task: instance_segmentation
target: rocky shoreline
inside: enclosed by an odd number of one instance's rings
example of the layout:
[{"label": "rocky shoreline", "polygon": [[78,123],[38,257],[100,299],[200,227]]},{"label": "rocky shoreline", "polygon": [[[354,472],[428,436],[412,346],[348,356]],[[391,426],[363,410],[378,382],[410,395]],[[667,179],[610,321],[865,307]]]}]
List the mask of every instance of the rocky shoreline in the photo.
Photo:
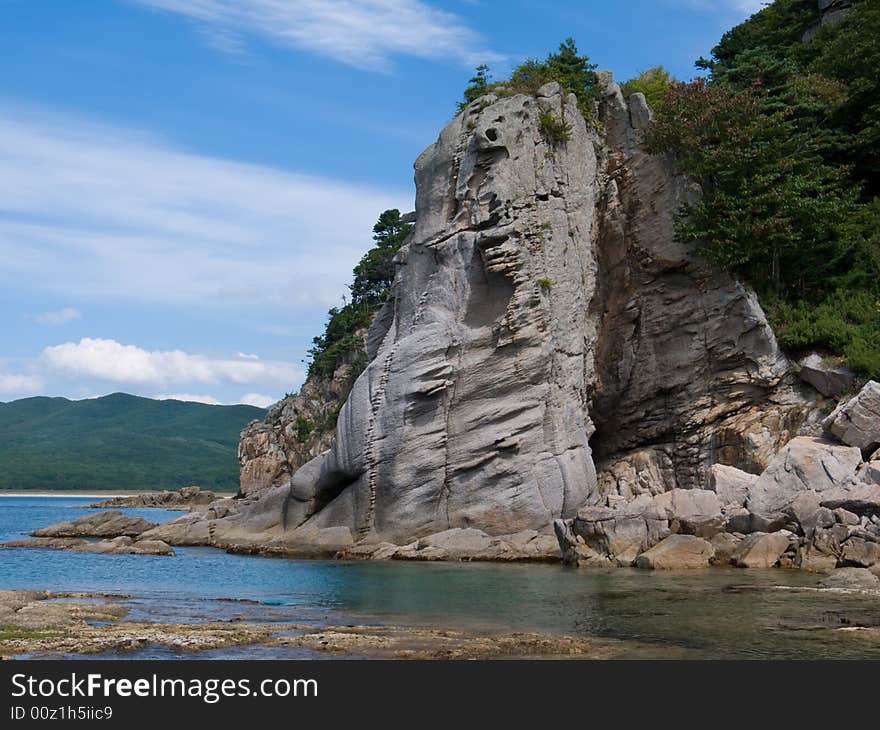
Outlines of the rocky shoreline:
[{"label": "rocky shoreline", "polygon": [[[5,548],[30,547],[92,552],[173,555],[173,546],[209,546],[233,552],[270,556],[364,560],[556,562],[589,567],[633,566],[645,569],[677,569],[732,565],[743,568],[796,568],[825,574],[842,568],[860,568],[880,574],[880,383],[871,380],[852,397],[845,397],[825,419],[785,443],[759,475],[717,463],[710,468],[708,483],[699,488],[671,487],[651,461],[643,463],[644,471],[618,472],[614,491],[596,493],[572,518],[555,520],[551,531],[528,529],[497,535],[472,527],[455,527],[398,544],[368,536],[354,536],[346,526],[287,531],[284,520],[290,501],[290,486],[282,486],[238,499],[211,499],[211,492],[189,491],[183,500],[191,504],[189,513],[162,525],[109,510],[34,531],[32,539],[4,544]],[[139,495],[137,506],[165,506],[169,498]],[[816,379],[817,364],[813,363],[810,376]]]},{"label": "rocky shoreline", "polygon": [[201,509],[220,499],[213,491],[203,490],[197,486],[188,486],[175,491],[166,490],[113,497],[89,504],[81,508],[88,509],[153,508],[159,508],[172,511],[187,511]]},{"label": "rocky shoreline", "polygon": [[636,642],[529,632],[484,632],[416,626],[384,625],[331,625],[319,627],[310,624],[245,622],[236,619],[189,623],[151,623],[126,621],[128,596],[79,593],[52,593],[41,591],[0,591],[0,660],[18,657],[41,658],[71,654],[83,655],[136,653],[157,646],[197,656],[200,652],[233,647],[258,646],[286,650],[307,650],[315,655],[350,656],[396,659],[463,659],[542,658],[615,659],[640,647]]}]

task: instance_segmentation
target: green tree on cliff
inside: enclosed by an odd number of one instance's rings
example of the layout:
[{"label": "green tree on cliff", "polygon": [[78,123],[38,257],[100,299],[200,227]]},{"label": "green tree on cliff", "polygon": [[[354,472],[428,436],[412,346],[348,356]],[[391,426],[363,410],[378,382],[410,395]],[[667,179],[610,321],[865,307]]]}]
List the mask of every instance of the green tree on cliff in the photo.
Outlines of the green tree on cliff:
[{"label": "green tree on cliff", "polygon": [[330,308],[328,315],[328,321],[323,334],[313,339],[313,345],[310,349],[309,375],[331,375],[343,361],[353,363],[352,380],[367,363],[362,340],[357,331],[369,327],[376,312],[389,295],[390,288],[394,275],[393,259],[413,227],[402,221],[400,211],[396,209],[383,211],[373,229],[374,245],[362,258],[353,271],[353,281],[350,287],[351,299],[341,307]]}]

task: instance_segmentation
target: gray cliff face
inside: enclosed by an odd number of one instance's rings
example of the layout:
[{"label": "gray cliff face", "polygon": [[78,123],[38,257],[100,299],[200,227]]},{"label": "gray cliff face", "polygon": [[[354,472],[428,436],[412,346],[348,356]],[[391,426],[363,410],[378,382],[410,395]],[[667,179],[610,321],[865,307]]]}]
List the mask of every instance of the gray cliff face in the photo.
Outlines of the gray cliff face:
[{"label": "gray cliff face", "polygon": [[[600,111],[601,133],[582,119],[573,96],[564,98],[553,83],[534,96],[483,97],[452,121],[416,163],[416,228],[399,254],[393,293],[368,336],[369,365],[354,385],[340,413],[332,447],[296,470],[289,483],[275,475],[260,499],[214,527],[214,540],[239,539],[246,534],[291,545],[345,546],[358,541],[402,543],[454,528],[476,528],[494,536],[530,530],[548,534],[555,519],[573,517],[584,504],[603,505],[678,488],[707,487],[711,464],[722,463],[760,473],[780,445],[795,435],[810,405],[783,380],[788,368],[755,297],[730,277],[713,271],[673,238],[674,215],[695,190],[673,172],[669,161],[640,152],[639,141],[651,114],[639,93],[626,102],[610,77],[604,76]],[[571,140],[554,148],[543,139],[538,118],[547,109],[572,125]]]},{"label": "gray cliff face", "polygon": [[[717,461],[759,473],[779,447],[796,434],[804,415],[802,396],[782,383],[789,367],[754,294],[728,275],[712,269],[674,238],[674,216],[684,203],[693,201],[698,193],[686,179],[676,175],[669,159],[646,154],[639,148],[640,137],[650,118],[642,94],[634,94],[627,105],[615,84],[607,83],[600,116],[609,149],[599,213],[599,233],[596,249],[599,262],[598,289],[590,304],[599,319],[596,352],[596,388],[591,394],[590,412],[597,429],[592,443],[603,475],[595,503],[616,492],[627,499],[639,493],[665,491],[675,487],[698,488],[707,486],[710,466]],[[641,476],[642,488],[631,488],[632,476],[619,478],[623,459],[623,471],[635,471]]]},{"label": "gray cliff face", "polygon": [[[596,166],[593,139],[572,98],[564,101],[555,85],[540,96],[482,100],[454,120],[416,163],[417,220],[414,232],[398,256],[399,269],[389,310],[378,320],[385,331],[366,371],[360,376],[340,414],[334,447],[294,475],[287,524],[304,522],[305,529],[347,526],[355,536],[400,541],[456,527],[479,527],[496,535],[549,527],[556,516],[573,514],[595,486],[586,393],[594,371],[589,343],[595,339],[595,322],[587,306],[595,288],[594,217]],[[565,116],[573,127],[571,142],[554,150],[541,138],[537,119],[545,107]]]}]

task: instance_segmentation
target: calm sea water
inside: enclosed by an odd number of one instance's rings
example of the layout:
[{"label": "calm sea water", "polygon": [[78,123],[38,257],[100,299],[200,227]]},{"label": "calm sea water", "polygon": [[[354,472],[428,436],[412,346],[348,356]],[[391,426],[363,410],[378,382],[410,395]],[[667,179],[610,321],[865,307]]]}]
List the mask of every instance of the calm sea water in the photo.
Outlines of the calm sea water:
[{"label": "calm sea water", "polygon": [[[77,554],[57,551],[14,549],[0,550],[0,587],[132,594],[132,620],[183,621],[240,616],[253,620],[330,624],[340,622],[383,622],[475,628],[544,631],[637,640],[655,646],[658,654],[719,658],[848,658],[863,657],[880,658],[880,644],[860,637],[860,632],[835,630],[847,626],[880,626],[880,596],[816,590],[816,576],[783,570],[754,571],[723,569],[674,573],[631,570],[591,571],[548,565],[522,565],[308,561],[233,555],[209,548],[178,548],[176,557]],[[21,498],[0,498],[0,542],[23,538],[31,530],[86,514],[77,507],[95,500],[57,497]],[[147,509],[124,511],[160,523],[181,513]],[[266,650],[246,648],[215,655],[267,657]]]}]

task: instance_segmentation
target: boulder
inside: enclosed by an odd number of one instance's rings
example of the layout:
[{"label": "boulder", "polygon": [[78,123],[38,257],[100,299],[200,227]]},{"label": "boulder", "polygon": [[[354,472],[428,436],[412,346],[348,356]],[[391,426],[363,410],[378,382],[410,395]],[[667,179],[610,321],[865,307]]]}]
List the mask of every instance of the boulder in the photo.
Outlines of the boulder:
[{"label": "boulder", "polygon": [[116,537],[120,536],[135,537],[158,526],[141,518],[129,517],[118,511],[111,510],[89,515],[72,522],[63,522],[35,531],[30,534],[35,537]]},{"label": "boulder", "polygon": [[812,490],[819,493],[853,483],[857,469],[863,460],[859,448],[838,445],[822,439],[798,436],[781,449],[751,488],[746,505],[752,512],[766,514],[780,511],[789,505],[802,492]]},{"label": "boulder", "polygon": [[858,515],[841,507],[839,507],[831,511],[837,523],[847,525],[854,526],[860,524],[860,520]]},{"label": "boulder", "polygon": [[769,568],[774,566],[788,549],[790,544],[790,536],[782,531],[775,533],[755,533],[747,536],[740,544],[732,555],[732,563],[738,567],[751,568]]},{"label": "boulder", "polygon": [[744,506],[749,495],[749,491],[759,477],[734,467],[715,463],[710,469],[709,476],[709,488],[716,493],[722,505],[731,505]]},{"label": "boulder", "polygon": [[572,528],[573,520],[555,520],[554,529],[558,542],[563,564],[575,566],[607,566],[611,565],[607,556],[588,546],[582,537],[575,534]]},{"label": "boulder", "polygon": [[843,567],[833,571],[830,575],[822,579],[820,583],[823,587],[830,588],[856,590],[876,590],[880,589],[880,579],[870,571],[864,568]]},{"label": "boulder", "polygon": [[826,432],[844,443],[868,453],[872,452],[880,446],[880,383],[870,380],[856,396],[839,406],[823,423]]},{"label": "boulder", "polygon": [[851,537],[843,543],[842,548],[843,552],[842,559],[843,566],[869,568],[880,563],[880,544],[857,537]]},{"label": "boulder", "polygon": [[871,460],[862,465],[858,471],[857,476],[858,480],[870,485],[880,485],[880,450],[872,456]]},{"label": "boulder", "polygon": [[827,490],[821,494],[822,500],[821,505],[833,510],[842,508],[861,517],[877,515],[880,511],[880,485],[871,485],[859,482],[855,482],[848,485]]},{"label": "boulder", "polygon": [[722,504],[718,496],[714,491],[699,489],[684,489],[676,488],[655,496],[652,503],[657,507],[665,512],[668,520],[702,519],[720,517]]},{"label": "boulder", "polygon": [[784,528],[792,519],[789,515],[779,512],[766,515],[752,512],[744,508],[734,508],[726,512],[724,518],[724,530],[728,532],[748,534],[758,532],[776,532]]},{"label": "boulder", "polygon": [[795,560],[795,566],[806,571],[818,573],[829,573],[836,568],[838,561],[837,557],[823,552],[817,549],[810,543],[805,543],[804,545],[800,545]]},{"label": "boulder", "polygon": [[637,557],[635,563],[637,567],[645,569],[679,569],[707,567],[715,554],[712,545],[704,539],[691,535],[672,534]]},{"label": "boulder", "polygon": [[813,353],[803,358],[799,363],[800,367],[799,374],[800,378],[811,385],[823,395],[834,398],[839,397],[851,389],[855,381],[855,373],[846,367],[823,359],[820,355]]},{"label": "boulder", "polygon": [[656,505],[650,496],[644,495],[619,509],[613,509],[605,507],[584,507],[578,513],[572,524],[573,533],[582,539],[583,543],[601,556],[606,556],[619,566],[631,565],[638,555],[659,542],[670,534],[666,509]]},{"label": "boulder", "polygon": [[729,565],[732,557],[743,538],[728,532],[721,532],[712,537],[709,541],[713,549],[714,553],[713,563],[717,565]]}]

